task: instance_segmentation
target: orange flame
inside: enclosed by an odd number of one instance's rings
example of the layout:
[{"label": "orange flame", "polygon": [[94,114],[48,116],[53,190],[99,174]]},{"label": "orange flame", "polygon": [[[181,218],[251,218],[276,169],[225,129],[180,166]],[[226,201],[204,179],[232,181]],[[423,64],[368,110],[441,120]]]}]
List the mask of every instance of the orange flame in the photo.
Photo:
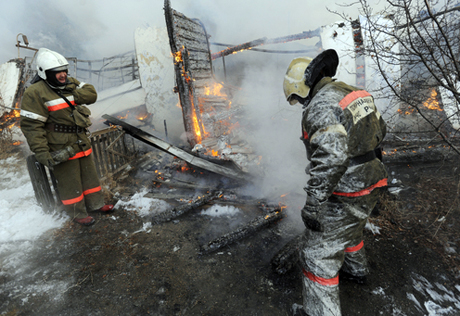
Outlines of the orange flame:
[{"label": "orange flame", "polygon": [[148,116],[148,114],[144,114],[146,115],[139,115],[138,114],[137,119],[142,121],[146,119]]},{"label": "orange flame", "polygon": [[[0,121],[1,125],[9,129],[12,129],[18,123],[18,119],[20,116],[20,110],[12,110],[12,111],[4,113],[0,118]],[[2,129],[4,128],[0,128],[0,131],[4,130]]]},{"label": "orange flame", "polygon": [[176,63],[182,62],[183,60],[182,55],[182,51],[177,51],[174,55],[174,59]]},{"label": "orange flame", "polygon": [[439,103],[437,99],[437,91],[433,88],[431,92],[431,94],[430,98],[426,100],[423,104],[425,107],[431,110],[444,111],[439,107]]},{"label": "orange flame", "polygon": [[128,110],[125,116],[118,116],[119,119],[127,119],[128,115],[129,115],[129,111]]},{"label": "orange flame", "polygon": [[[435,88],[434,87],[431,91],[430,97],[424,102],[423,101],[423,106],[430,110],[442,111],[444,110],[440,108],[439,102],[437,99],[437,92]],[[407,115],[413,114],[415,112],[415,108],[410,108],[405,110],[399,109],[396,111],[400,114]]]},{"label": "orange flame", "polygon": [[227,95],[221,91],[223,87],[223,85],[221,84],[216,82],[211,86],[206,86],[204,89],[204,94],[208,96],[211,95],[227,97]]},{"label": "orange flame", "polygon": [[202,141],[202,137],[200,127],[198,120],[198,119],[195,112],[193,110],[192,115],[193,125],[196,137],[197,142],[200,143]]}]

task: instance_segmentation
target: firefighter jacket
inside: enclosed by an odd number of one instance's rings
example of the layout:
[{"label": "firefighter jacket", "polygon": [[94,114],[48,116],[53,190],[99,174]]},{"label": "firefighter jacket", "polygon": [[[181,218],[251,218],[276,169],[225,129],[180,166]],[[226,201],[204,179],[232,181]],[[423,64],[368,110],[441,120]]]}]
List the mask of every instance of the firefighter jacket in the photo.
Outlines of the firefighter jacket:
[{"label": "firefighter jacket", "polygon": [[367,195],[375,188],[387,185],[387,173],[382,161],[375,156],[374,151],[380,144],[386,135],[386,125],[374,103],[372,96],[367,92],[341,82],[337,82],[326,76],[312,90],[312,100],[303,112],[302,121],[303,140],[307,150],[307,156],[310,161],[309,173],[310,177],[304,190],[311,197],[322,203],[332,195],[353,197]]},{"label": "firefighter jacket", "polygon": [[[58,91],[74,106],[71,106],[53,89],[43,80],[34,83],[24,91],[21,107],[21,119],[20,121],[21,129],[26,138],[30,148],[35,154],[47,152],[51,152],[71,146],[77,154],[69,159],[76,159],[84,156],[88,156],[91,152],[91,143],[86,134],[86,128],[91,124],[89,118],[90,110],[82,104],[91,104],[95,102],[97,98],[97,94],[95,88],[89,84],[81,83],[74,78],[68,77],[69,82],[64,89]],[[86,120],[86,124],[81,122]]]}]

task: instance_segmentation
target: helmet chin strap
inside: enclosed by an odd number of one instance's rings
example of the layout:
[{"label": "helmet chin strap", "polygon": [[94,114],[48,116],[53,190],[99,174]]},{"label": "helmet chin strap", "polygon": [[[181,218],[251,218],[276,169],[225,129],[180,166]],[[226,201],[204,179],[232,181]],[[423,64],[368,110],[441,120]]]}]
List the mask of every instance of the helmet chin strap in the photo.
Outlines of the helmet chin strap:
[{"label": "helmet chin strap", "polygon": [[61,89],[61,90],[65,88],[65,86],[56,86],[58,87],[54,86],[47,81],[45,82],[53,89]]},{"label": "helmet chin strap", "polygon": [[303,104],[303,108],[302,106],[303,109],[307,108],[312,98],[311,99],[311,95],[310,92],[308,96],[307,94],[307,97],[302,100],[304,100],[302,104]]},{"label": "helmet chin strap", "polygon": [[67,82],[58,86],[54,86],[53,84],[48,81],[48,79],[44,81],[53,89],[65,89],[66,86],[68,82],[68,80],[65,81]]},{"label": "helmet chin strap", "polygon": [[311,97],[310,93],[306,96],[308,97],[303,98],[300,96],[296,94],[293,94],[291,97],[291,98],[297,100],[301,105],[302,103],[303,108],[306,108],[310,102],[311,101]]}]

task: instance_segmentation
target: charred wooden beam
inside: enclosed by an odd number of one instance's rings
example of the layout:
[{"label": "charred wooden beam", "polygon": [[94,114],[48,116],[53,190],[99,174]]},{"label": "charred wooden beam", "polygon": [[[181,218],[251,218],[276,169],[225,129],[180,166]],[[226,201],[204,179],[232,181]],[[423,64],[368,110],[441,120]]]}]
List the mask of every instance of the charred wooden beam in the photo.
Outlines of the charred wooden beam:
[{"label": "charred wooden beam", "polygon": [[207,32],[203,24],[197,19],[191,19],[171,8],[169,0],[165,0],[165,16],[170,46],[174,59],[175,78],[177,86],[175,91],[179,93],[179,98],[183,114],[184,125],[189,143],[192,147],[201,142],[205,135],[205,128],[201,116],[200,106],[195,91],[195,80],[202,78],[209,80],[213,80],[211,56]]},{"label": "charred wooden beam", "polygon": [[189,70],[188,61],[188,50],[184,47],[177,52],[174,61],[175,75],[183,116],[184,127],[187,132],[187,138],[192,147],[201,141],[201,140],[195,132],[193,117],[196,117],[196,123],[199,127],[200,135],[204,134],[201,122],[201,116],[197,107],[198,103],[195,94],[192,74]]},{"label": "charred wooden beam", "polygon": [[194,200],[189,203],[179,206],[158,214],[152,217],[152,224],[157,224],[167,222],[172,220],[180,216],[197,208],[206,204],[215,199],[222,198],[222,192],[213,192],[206,195],[200,196]]},{"label": "charred wooden beam", "polygon": [[193,155],[171,144],[140,129],[118,119],[106,114],[101,117],[107,120],[107,122],[103,122],[108,125],[112,124],[121,126],[128,134],[144,143],[148,144],[178,158],[183,160],[193,166],[213,172],[236,180],[245,181],[250,181],[250,177],[248,173],[225,166],[218,165],[218,164]]},{"label": "charred wooden beam", "polygon": [[269,226],[269,225],[278,221],[284,217],[284,213],[281,211],[281,207],[277,207],[271,212],[267,214],[257,217],[244,226],[239,228],[232,232],[226,234],[218,238],[211,241],[207,244],[202,246],[200,253],[203,254],[209,254],[237,241],[253,234],[263,228]]},{"label": "charred wooden beam", "polygon": [[266,37],[258,39],[252,41],[237,45],[218,52],[211,55],[212,59],[214,60],[220,57],[226,56],[240,51],[249,49],[256,46],[262,45],[267,41]]},{"label": "charred wooden beam", "polygon": [[194,183],[187,182],[173,179],[164,180],[158,179],[153,180],[153,184],[165,185],[172,188],[192,189],[197,190],[209,190],[212,188],[208,187],[207,187]]},{"label": "charred wooden beam", "polygon": [[320,31],[321,30],[317,29],[312,31],[307,31],[300,33],[271,39],[263,38],[248,42],[228,48],[219,52],[215,53],[211,55],[212,60],[232,54],[239,51],[250,49],[253,47],[262,45],[282,43],[298,40],[311,38],[320,36]]},{"label": "charred wooden beam", "polygon": [[301,241],[302,234],[290,240],[285,246],[284,245],[276,255],[272,258],[271,263],[273,267],[278,274],[284,274],[293,268],[298,263],[299,259],[299,245]]},{"label": "charred wooden beam", "polygon": [[[241,170],[232,169],[232,168],[215,163],[193,155],[165,141],[127,123],[123,121],[105,114],[102,117],[112,124],[121,126],[126,133],[139,140],[189,163],[190,165],[216,173],[236,180],[250,181],[249,175]],[[104,123],[108,125],[107,122]]]}]

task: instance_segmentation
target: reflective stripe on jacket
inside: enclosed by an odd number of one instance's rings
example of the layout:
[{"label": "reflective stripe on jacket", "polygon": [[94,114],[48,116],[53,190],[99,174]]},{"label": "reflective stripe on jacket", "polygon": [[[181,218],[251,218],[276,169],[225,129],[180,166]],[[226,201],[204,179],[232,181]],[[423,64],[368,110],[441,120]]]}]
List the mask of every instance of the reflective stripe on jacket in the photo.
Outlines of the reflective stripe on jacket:
[{"label": "reflective stripe on jacket", "polygon": [[[21,104],[21,117],[20,124],[31,150],[35,153],[47,151],[52,152],[66,147],[70,144],[74,149],[77,155],[87,156],[91,148],[91,143],[85,133],[61,133],[49,130],[45,128],[45,124],[60,124],[72,126],[76,126],[71,108],[64,99],[59,96],[44,80],[40,80],[26,89],[23,96]],[[84,106],[81,104],[91,104],[95,102],[97,98],[97,94],[95,89],[92,85],[81,83],[74,78],[68,77],[69,81],[77,87],[73,91],[60,90],[65,97],[75,106]]]},{"label": "reflective stripe on jacket", "polygon": [[333,194],[348,196],[358,196],[367,194],[377,187],[386,185],[387,174],[384,166],[380,160],[376,159],[360,164],[349,166],[350,158],[361,156],[375,149],[382,141],[386,133],[386,125],[374,103],[372,96],[367,92],[341,82],[333,81],[330,77],[325,77],[315,87],[313,91],[313,98],[303,113],[302,124],[303,140],[307,150],[307,155],[310,162],[309,179],[305,188],[308,194],[320,201],[324,201]]}]

